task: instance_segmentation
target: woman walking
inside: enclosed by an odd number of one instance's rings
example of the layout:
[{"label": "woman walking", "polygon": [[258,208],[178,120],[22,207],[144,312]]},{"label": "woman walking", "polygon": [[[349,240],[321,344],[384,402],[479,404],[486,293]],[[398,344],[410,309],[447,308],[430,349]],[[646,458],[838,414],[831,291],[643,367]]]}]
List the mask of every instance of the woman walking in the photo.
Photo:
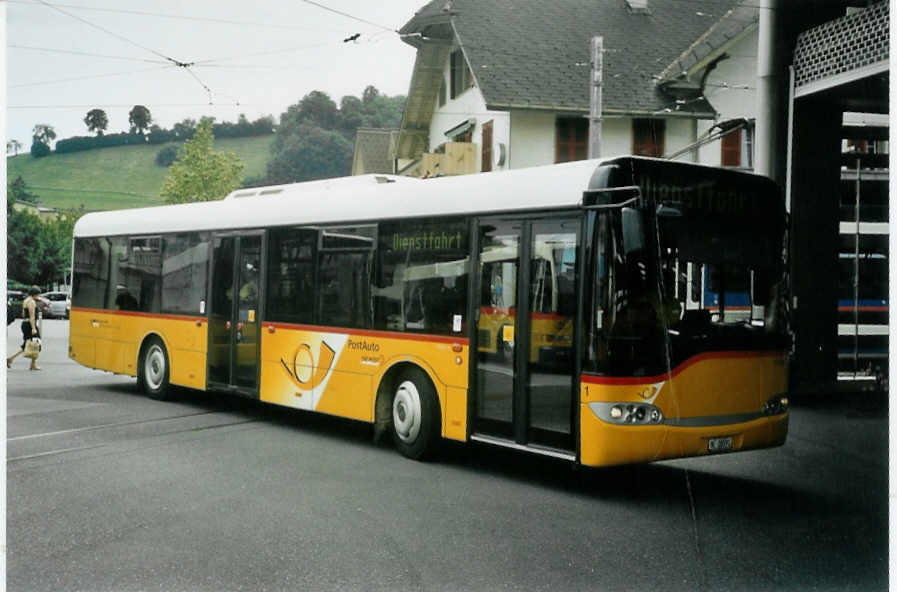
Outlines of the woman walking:
[{"label": "woman walking", "polygon": [[[36,296],[41,292],[38,286],[32,286],[29,290],[29,296],[22,302],[22,324],[23,342],[20,350],[13,355],[7,358],[7,367],[11,368],[13,360],[25,351],[27,341],[33,338],[39,338],[38,326],[36,318],[37,302]],[[35,371],[42,369],[36,365],[36,358],[32,358],[29,370]]]}]

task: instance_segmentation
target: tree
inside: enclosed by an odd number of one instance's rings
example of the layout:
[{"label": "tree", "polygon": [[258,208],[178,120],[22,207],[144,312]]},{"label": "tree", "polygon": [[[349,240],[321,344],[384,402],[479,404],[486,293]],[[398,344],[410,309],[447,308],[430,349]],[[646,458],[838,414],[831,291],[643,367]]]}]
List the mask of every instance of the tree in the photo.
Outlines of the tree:
[{"label": "tree", "polygon": [[20,174],[19,176],[8,184],[7,196],[9,202],[23,202],[35,204],[38,202],[38,197],[30,193],[24,180]]},{"label": "tree", "polygon": [[155,159],[155,164],[162,167],[169,167],[176,161],[178,154],[178,148],[174,145],[168,145],[157,152]]},{"label": "tree", "polygon": [[405,96],[390,97],[383,95],[373,86],[369,86],[364,90],[362,99],[350,95],[341,97],[338,128],[348,140],[353,141],[358,127],[385,128],[399,128],[404,108]]},{"label": "tree", "polygon": [[365,106],[359,98],[355,96],[348,95],[343,97],[340,102],[340,111],[341,119],[339,129],[348,139],[353,139],[358,128],[365,125]]},{"label": "tree", "polygon": [[267,182],[275,184],[306,181],[348,175],[353,147],[351,143],[338,132],[325,130],[308,124],[302,124],[295,132],[283,138],[281,149],[274,154],[267,167]]},{"label": "tree", "polygon": [[170,169],[161,191],[161,196],[169,203],[180,203],[212,200],[221,198],[240,186],[241,175],[244,166],[241,160],[233,153],[216,152],[212,149],[213,139],[211,119],[204,118],[197,127],[193,138],[185,143],[179,152],[178,157]]},{"label": "tree", "polygon": [[22,148],[22,144],[18,140],[12,139],[7,141],[7,153],[11,152],[15,155],[17,155],[19,150]]},{"label": "tree", "polygon": [[45,143],[41,141],[37,136],[34,136],[32,145],[30,149],[30,152],[33,158],[40,158],[49,155],[51,151],[50,147]]},{"label": "tree", "polygon": [[37,215],[26,210],[17,210],[13,208],[8,210],[7,255],[7,276],[28,283],[33,283],[37,278],[42,251],[41,247],[42,241],[41,236],[43,228]]},{"label": "tree", "polygon": [[96,108],[89,111],[84,118],[84,122],[89,131],[96,132],[97,136],[102,136],[108,125],[108,118],[106,112],[101,109]]},{"label": "tree", "polygon": [[33,129],[33,139],[48,146],[49,147],[50,142],[56,138],[56,133],[53,127],[47,124],[36,124]]},{"label": "tree", "polygon": [[45,285],[55,281],[63,280],[71,263],[71,249],[74,223],[84,213],[83,208],[79,211],[71,210],[58,213],[55,219],[41,220],[37,215],[26,210],[18,211],[8,205],[7,209],[8,223],[7,248],[7,276],[31,284]]},{"label": "tree", "polygon": [[173,130],[177,137],[185,140],[193,137],[196,127],[196,120],[188,118],[186,118],[181,122],[174,124]]},{"label": "tree", "polygon": [[370,103],[378,97],[380,96],[378,89],[371,84],[364,89],[362,99],[363,103],[367,104]]},{"label": "tree", "polygon": [[295,133],[299,127],[305,124],[312,125],[322,129],[329,130],[336,129],[339,116],[339,111],[336,104],[326,93],[319,91],[313,91],[304,96],[299,103],[289,106],[286,112],[282,114],[273,145],[275,150],[280,150],[283,139]]},{"label": "tree", "polygon": [[136,105],[129,111],[129,118],[130,130],[132,133],[136,132],[141,134],[148,129],[152,121],[150,110],[146,107],[142,105]]}]

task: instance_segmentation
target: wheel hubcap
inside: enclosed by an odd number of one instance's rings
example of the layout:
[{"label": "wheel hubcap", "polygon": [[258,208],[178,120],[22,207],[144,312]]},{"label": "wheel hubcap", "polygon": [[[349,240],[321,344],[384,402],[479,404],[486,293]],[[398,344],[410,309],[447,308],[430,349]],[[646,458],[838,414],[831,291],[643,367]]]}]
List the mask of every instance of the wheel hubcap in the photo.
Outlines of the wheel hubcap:
[{"label": "wheel hubcap", "polygon": [[419,392],[412,381],[404,381],[399,386],[395,394],[393,404],[393,422],[395,431],[402,442],[411,443],[417,438],[421,424],[421,406]]},{"label": "wheel hubcap", "polygon": [[164,380],[165,366],[165,357],[161,347],[157,345],[152,345],[147,353],[145,365],[145,377],[147,384],[152,390],[156,390],[160,388]]}]

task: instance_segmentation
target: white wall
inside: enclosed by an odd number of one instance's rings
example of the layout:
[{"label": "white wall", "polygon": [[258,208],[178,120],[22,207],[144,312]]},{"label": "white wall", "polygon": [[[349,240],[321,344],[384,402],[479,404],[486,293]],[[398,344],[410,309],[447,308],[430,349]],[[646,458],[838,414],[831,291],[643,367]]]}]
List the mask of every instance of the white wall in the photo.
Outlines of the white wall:
[{"label": "white wall", "polygon": [[509,160],[510,168],[523,168],[554,163],[555,151],[555,114],[547,112],[525,111],[511,111],[511,124],[512,128],[510,138]]},{"label": "white wall", "polygon": [[[697,139],[697,128],[696,121],[692,119],[668,119],[666,125],[664,154],[671,154],[695,143]],[[683,162],[696,162],[694,150],[689,150],[676,158],[675,160]]]},{"label": "white wall", "polygon": [[600,157],[604,158],[617,156],[628,155],[632,153],[632,122],[630,118],[605,118],[602,120],[601,141],[601,150]]},{"label": "white wall", "polygon": [[472,141],[477,147],[477,155],[478,171],[482,168],[481,158],[482,150],[482,126],[489,121],[493,121],[493,170],[508,169],[507,158],[503,166],[495,166],[499,153],[499,143],[509,147],[510,127],[510,114],[505,111],[491,111],[487,110],[484,98],[479,88],[475,86],[467,89],[454,99],[450,98],[450,56],[443,67],[443,77],[446,87],[446,104],[440,107],[438,93],[435,101],[434,114],[430,122],[428,151],[432,152],[440,145],[450,140],[444,133],[471,118],[476,120]]},{"label": "white wall", "polygon": [[[478,165],[480,170],[479,156],[482,152],[482,124],[493,120],[493,161],[498,159],[501,143],[507,147],[507,156],[504,166],[493,165],[493,170],[530,167],[554,163],[555,154],[555,113],[523,110],[505,111],[489,111],[479,88],[475,86],[466,90],[453,100],[447,95],[445,105],[439,106],[437,96],[429,131],[429,152],[450,139],[445,136],[446,131],[471,118],[476,120],[472,141],[477,145]],[[754,117],[755,108],[755,90],[723,90],[719,85],[755,87],[757,39],[754,34],[731,50],[732,57],[722,61],[708,78],[708,97],[723,119],[735,117]],[[609,157],[632,154],[632,120],[628,118],[605,118],[602,123],[601,157]],[[665,153],[671,153],[695,142],[698,136],[717,122],[708,120],[698,121],[673,118],[666,120]],[[720,146],[718,141],[699,150],[698,162],[714,165],[720,164]],[[442,70],[447,92],[450,88],[450,58],[447,58]],[[695,161],[694,151],[689,151],[676,159],[683,161]]]},{"label": "white wall", "polygon": [[[756,117],[757,107],[756,103],[758,34],[754,32],[728,51],[730,58],[721,61],[708,77],[706,82],[705,95],[719,114],[719,121],[742,117],[751,119]],[[721,146],[719,140],[702,147],[699,151],[699,162],[718,167],[721,162]],[[718,122],[703,120],[698,123],[698,135],[700,136]]]}]

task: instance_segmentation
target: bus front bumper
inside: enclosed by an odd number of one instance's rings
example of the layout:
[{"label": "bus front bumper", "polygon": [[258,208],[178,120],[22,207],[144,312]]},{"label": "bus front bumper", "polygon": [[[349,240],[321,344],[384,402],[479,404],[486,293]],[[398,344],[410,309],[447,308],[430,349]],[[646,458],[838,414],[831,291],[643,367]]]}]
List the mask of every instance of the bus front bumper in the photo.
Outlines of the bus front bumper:
[{"label": "bus front bumper", "polygon": [[619,425],[608,423],[598,418],[588,404],[584,402],[581,406],[581,437],[580,460],[582,465],[595,467],[647,462],[668,459],[692,457],[780,446],[785,442],[788,430],[789,412],[766,416],[739,423],[699,427],[663,424],[657,425]]}]

